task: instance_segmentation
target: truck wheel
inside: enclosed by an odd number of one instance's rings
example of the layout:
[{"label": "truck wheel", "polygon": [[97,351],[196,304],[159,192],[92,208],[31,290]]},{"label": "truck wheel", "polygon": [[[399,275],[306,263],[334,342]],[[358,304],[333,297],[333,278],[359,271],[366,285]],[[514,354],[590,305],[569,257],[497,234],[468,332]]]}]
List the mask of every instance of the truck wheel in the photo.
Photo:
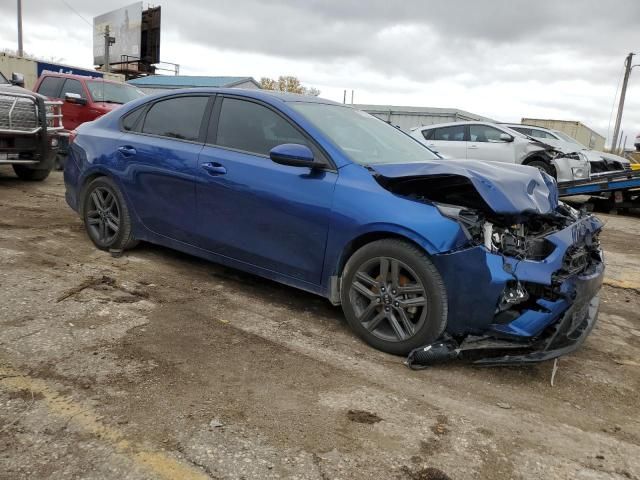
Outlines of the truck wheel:
[{"label": "truck wheel", "polygon": [[87,232],[91,240],[101,250],[124,250],[134,247],[137,243],[132,234],[132,224],[130,214],[123,196],[114,182],[109,177],[98,177],[89,183],[82,193],[82,217]]},{"label": "truck wheel", "polygon": [[369,243],[354,253],[347,263],[342,280],[341,295],[342,307],[347,321],[356,334],[373,347],[391,354],[406,355],[413,349],[436,341],[446,327],[448,307],[446,290],[439,273],[423,250],[405,241],[394,239],[387,239]]},{"label": "truck wheel", "polygon": [[14,164],[12,166],[15,173],[21,180],[30,181],[41,181],[47,178],[50,174],[50,170],[42,169],[33,169],[23,165]]},{"label": "truck wheel", "polygon": [[547,163],[543,161],[539,160],[534,160],[530,162],[526,164],[526,165],[537,168],[542,171],[553,177],[555,179],[557,178],[555,168]]}]

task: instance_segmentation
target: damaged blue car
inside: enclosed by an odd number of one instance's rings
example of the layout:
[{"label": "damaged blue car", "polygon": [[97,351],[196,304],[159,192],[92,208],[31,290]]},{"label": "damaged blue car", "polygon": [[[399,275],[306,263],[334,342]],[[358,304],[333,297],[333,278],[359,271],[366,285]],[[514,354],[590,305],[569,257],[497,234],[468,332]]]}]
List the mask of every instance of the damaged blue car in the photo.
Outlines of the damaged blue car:
[{"label": "damaged blue car", "polygon": [[603,225],[597,218],[559,202],[554,179],[532,167],[443,159],[409,136],[378,119],[350,107],[313,97],[231,89],[190,89],[142,98],[80,127],[71,137],[70,155],[65,167],[66,201],[82,217],[89,237],[100,250],[123,251],[141,240],[163,245],[321,295],[342,308],[348,323],[356,334],[378,350],[400,355],[418,351],[428,356],[455,356],[463,352],[481,352],[475,359],[486,364],[525,363],[553,358],[577,348],[593,328],[597,316],[599,291],[603,276],[603,261],[598,236]]}]

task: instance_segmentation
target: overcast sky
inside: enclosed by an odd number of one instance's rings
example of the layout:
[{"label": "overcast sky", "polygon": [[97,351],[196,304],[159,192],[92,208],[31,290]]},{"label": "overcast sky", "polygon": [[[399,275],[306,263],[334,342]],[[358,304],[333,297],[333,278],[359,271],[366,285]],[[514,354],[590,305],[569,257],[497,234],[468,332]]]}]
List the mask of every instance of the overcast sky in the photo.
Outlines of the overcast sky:
[{"label": "overcast sky", "polygon": [[[162,60],[181,64],[181,74],[204,75],[261,76],[296,75],[307,85],[319,88],[323,97],[341,101],[343,89],[355,90],[355,103],[362,103],[459,108],[503,121],[519,121],[521,117],[580,120],[604,135],[613,130],[612,108],[626,53],[640,50],[640,0],[445,0],[413,1],[357,0],[155,0],[162,8]],[[24,50],[39,57],[56,58],[67,64],[86,67],[92,66],[92,27],[67,7],[65,2],[91,22],[92,17],[134,2],[94,0],[23,0]],[[631,74],[622,129],[629,135],[628,146],[640,128],[640,67]],[[17,49],[15,0],[3,0],[0,6],[0,48]]]}]

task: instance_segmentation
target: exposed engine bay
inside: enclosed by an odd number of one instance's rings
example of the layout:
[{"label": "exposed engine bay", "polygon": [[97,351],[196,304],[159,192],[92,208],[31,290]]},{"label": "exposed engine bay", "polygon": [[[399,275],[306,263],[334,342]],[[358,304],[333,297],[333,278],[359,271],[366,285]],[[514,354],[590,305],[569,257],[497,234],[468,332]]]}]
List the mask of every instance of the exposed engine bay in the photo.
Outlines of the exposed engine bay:
[{"label": "exposed engine bay", "polygon": [[555,211],[545,214],[523,212],[519,215],[497,215],[487,204],[471,182],[467,178],[459,176],[435,176],[433,177],[411,178],[387,183],[385,187],[394,193],[405,196],[410,199],[435,205],[442,214],[459,222],[463,228],[471,244],[483,244],[491,253],[498,253],[521,260],[544,260],[553,250],[555,246],[545,238],[550,234],[574,223],[584,214],[563,203],[559,203]]}]

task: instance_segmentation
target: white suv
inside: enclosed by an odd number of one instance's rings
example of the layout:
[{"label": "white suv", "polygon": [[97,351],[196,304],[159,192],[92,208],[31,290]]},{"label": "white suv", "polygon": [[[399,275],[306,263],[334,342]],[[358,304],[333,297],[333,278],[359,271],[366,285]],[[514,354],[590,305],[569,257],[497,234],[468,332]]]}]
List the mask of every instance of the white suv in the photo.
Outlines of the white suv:
[{"label": "white suv", "polygon": [[622,157],[613,154],[592,150],[566,134],[560,131],[532,125],[508,124],[504,124],[504,126],[547,143],[566,153],[578,151],[585,155],[589,159],[591,170],[591,175],[595,177],[599,175],[620,171],[631,170],[630,161]]},{"label": "white suv", "polygon": [[559,182],[588,179],[590,175],[590,165],[585,156],[577,152],[561,153],[549,145],[504,126],[487,122],[456,122],[418,127],[412,130],[411,135],[432,150],[452,158],[462,158],[511,163],[533,166],[553,176]]}]

